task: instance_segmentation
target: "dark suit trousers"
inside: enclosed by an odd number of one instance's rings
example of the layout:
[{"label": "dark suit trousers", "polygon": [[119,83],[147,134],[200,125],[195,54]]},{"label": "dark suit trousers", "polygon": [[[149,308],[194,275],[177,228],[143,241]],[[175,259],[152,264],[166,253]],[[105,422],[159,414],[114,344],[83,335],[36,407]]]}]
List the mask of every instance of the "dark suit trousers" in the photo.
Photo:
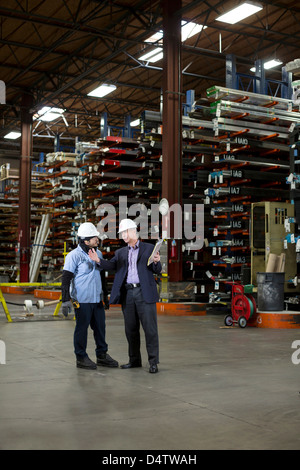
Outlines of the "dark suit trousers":
[{"label": "dark suit trousers", "polygon": [[146,346],[149,364],[159,364],[159,347],[157,321],[157,316],[156,303],[147,303],[144,301],[140,286],[126,291],[126,296],[122,305],[125,325],[125,332],[128,343],[128,351],[130,363],[137,364],[141,364],[140,343],[140,325],[141,323],[145,334]]}]

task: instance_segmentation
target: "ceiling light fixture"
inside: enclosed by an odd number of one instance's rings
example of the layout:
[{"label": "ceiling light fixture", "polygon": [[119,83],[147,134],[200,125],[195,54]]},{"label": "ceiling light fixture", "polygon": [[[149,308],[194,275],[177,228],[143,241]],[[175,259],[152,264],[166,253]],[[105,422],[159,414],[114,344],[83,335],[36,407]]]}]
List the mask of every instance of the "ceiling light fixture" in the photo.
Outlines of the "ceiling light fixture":
[{"label": "ceiling light fixture", "polygon": [[132,127],[136,127],[140,125],[140,119],[137,119],[135,120],[131,122],[130,121],[130,126]]},{"label": "ceiling light fixture", "polygon": [[50,122],[61,117],[65,110],[59,108],[49,107],[45,106],[47,107],[44,107],[36,113],[33,117],[34,120],[39,120],[47,122]]},{"label": "ceiling light fixture", "polygon": [[22,133],[13,131],[11,132],[10,132],[4,136],[4,138],[11,139],[16,139],[20,137],[22,135],[20,134]]},{"label": "ceiling light fixture", "polygon": [[115,85],[111,84],[102,84],[102,85],[93,90],[86,95],[100,98],[105,96],[112,92],[117,88]]},{"label": "ceiling light fixture", "polygon": [[[186,20],[182,20],[181,23],[181,38],[182,42],[198,33],[207,28],[207,26],[203,26],[202,24],[198,24],[193,22],[190,22]],[[164,31],[160,30],[148,38],[145,42],[154,43],[161,43],[163,38],[163,32]]]},{"label": "ceiling light fixture", "polygon": [[163,38],[163,31],[161,30],[155,33],[147,39],[146,38],[145,42],[154,43],[161,41]]},{"label": "ceiling light fixture", "polygon": [[[283,62],[279,60],[275,59],[272,59],[264,63],[264,69],[270,69],[282,64]],[[256,69],[257,68],[253,67],[249,70],[255,73]]]},{"label": "ceiling light fixture", "polygon": [[[198,24],[184,20],[181,20],[181,40],[182,42],[200,32],[207,27],[202,25],[203,24]],[[141,60],[154,63],[163,58],[163,51],[162,47],[156,47],[156,48],[138,58]],[[161,44],[163,37],[163,31],[161,30],[149,37],[146,41],[150,43],[156,43]]]},{"label": "ceiling light fixture", "polygon": [[273,60],[270,60],[264,63],[264,67],[265,69],[269,69],[277,66],[282,64],[283,62],[279,60],[275,59],[271,59]]},{"label": "ceiling light fixture", "polygon": [[237,7],[222,15],[215,19],[218,21],[225,22],[231,24],[235,24],[240,21],[256,13],[261,10],[262,10],[263,7],[261,5],[250,2],[245,2]]},{"label": "ceiling light fixture", "polygon": [[163,52],[162,48],[158,47],[147,53],[143,55],[138,59],[141,60],[154,63],[163,58]]},{"label": "ceiling light fixture", "polygon": [[202,31],[202,30],[207,28],[207,26],[203,26],[202,24],[197,24],[192,22],[182,21],[181,24],[182,25],[181,30],[181,39],[183,43],[186,39],[187,39]]}]

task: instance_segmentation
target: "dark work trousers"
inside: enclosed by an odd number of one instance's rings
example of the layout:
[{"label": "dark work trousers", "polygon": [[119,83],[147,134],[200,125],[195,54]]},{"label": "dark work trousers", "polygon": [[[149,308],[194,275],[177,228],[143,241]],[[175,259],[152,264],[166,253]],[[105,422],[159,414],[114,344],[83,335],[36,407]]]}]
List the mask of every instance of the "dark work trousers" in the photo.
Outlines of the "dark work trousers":
[{"label": "dark work trousers", "polygon": [[87,356],[86,350],[87,346],[88,329],[89,325],[93,331],[96,348],[96,356],[107,352],[108,347],[105,341],[105,311],[102,302],[98,303],[81,303],[79,308],[74,308],[75,312],[76,324],[74,332],[74,351],[77,357],[80,358]]},{"label": "dark work trousers", "polygon": [[159,364],[159,346],[157,322],[157,316],[156,303],[146,303],[143,298],[140,286],[126,291],[126,297],[122,307],[124,318],[125,328],[125,332],[128,343],[129,362],[133,364],[141,365],[140,340],[140,323],[141,323],[145,334],[146,346],[149,364]]}]

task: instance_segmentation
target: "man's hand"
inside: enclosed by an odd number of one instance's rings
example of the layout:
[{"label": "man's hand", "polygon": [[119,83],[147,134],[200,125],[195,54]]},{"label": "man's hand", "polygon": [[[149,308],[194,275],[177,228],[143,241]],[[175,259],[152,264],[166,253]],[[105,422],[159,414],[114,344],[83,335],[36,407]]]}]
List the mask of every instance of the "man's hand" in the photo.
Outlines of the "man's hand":
[{"label": "man's hand", "polygon": [[93,261],[97,263],[100,263],[100,260],[97,254],[97,253],[94,248],[91,248],[88,253],[89,258]]},{"label": "man's hand", "polygon": [[68,317],[68,314],[71,313],[72,309],[72,305],[71,301],[65,301],[67,302],[62,302],[62,312],[65,317]]},{"label": "man's hand", "polygon": [[103,301],[105,310],[109,310],[109,305],[110,307],[109,303],[109,300],[107,296],[104,296],[104,297]]}]

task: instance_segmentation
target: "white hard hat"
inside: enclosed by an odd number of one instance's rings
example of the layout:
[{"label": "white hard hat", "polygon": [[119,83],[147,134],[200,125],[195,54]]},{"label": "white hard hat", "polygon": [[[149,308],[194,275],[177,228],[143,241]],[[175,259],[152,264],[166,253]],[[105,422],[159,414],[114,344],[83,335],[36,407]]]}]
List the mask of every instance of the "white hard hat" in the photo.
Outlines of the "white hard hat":
[{"label": "white hard hat", "polygon": [[91,237],[95,237],[95,236],[99,237],[100,233],[98,232],[96,228],[93,224],[89,222],[85,222],[80,225],[77,233],[78,237],[82,238]]},{"label": "white hard hat", "polygon": [[133,221],[130,219],[124,219],[120,222],[119,227],[119,231],[118,233],[122,232],[129,229],[136,229],[137,227],[137,226],[134,221]]}]

